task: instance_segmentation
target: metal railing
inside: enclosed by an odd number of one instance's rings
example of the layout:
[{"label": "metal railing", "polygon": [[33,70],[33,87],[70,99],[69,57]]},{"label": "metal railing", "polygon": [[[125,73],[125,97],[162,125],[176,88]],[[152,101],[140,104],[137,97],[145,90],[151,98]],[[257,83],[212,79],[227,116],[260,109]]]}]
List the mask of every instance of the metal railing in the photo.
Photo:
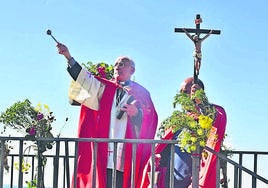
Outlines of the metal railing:
[{"label": "metal railing", "polygon": [[[45,182],[45,187],[47,188],[51,187],[56,188],[60,187],[63,188],[70,188],[72,179],[76,180],[77,163],[78,143],[81,142],[90,142],[94,144],[94,161],[93,165],[96,166],[96,154],[98,143],[102,142],[113,142],[116,149],[118,143],[132,143],[132,152],[134,157],[135,156],[137,143],[151,144],[151,152],[155,154],[155,146],[158,144],[167,144],[171,145],[170,159],[170,174],[174,174],[174,156],[176,140],[157,140],[135,139],[109,139],[77,138],[66,138],[44,139],[40,139],[40,141],[53,141],[54,145],[52,149],[45,153],[46,161],[45,169],[40,169],[38,165],[39,160],[34,153],[25,153],[25,144],[32,141],[26,139],[23,137],[0,137],[0,148],[4,148],[7,141],[11,141],[15,148],[7,155],[8,163],[6,163],[10,166],[9,173],[4,170],[5,163],[4,159],[5,157],[5,153],[3,149],[0,150],[0,188],[6,188],[6,185],[11,188],[16,187],[21,188],[25,187],[25,182],[34,180],[36,175],[38,182]],[[243,184],[242,183],[244,173],[248,174],[252,179],[252,188],[257,188],[257,182],[261,182],[266,185],[268,185],[268,180],[265,178],[257,174],[258,165],[258,156],[263,155],[268,156],[268,152],[230,151],[229,154],[235,155],[239,155],[239,161],[237,162],[226,156],[226,153],[218,153],[209,148],[204,148],[208,151],[218,156],[217,179],[215,187],[220,188],[218,187],[231,188],[241,188]],[[230,176],[229,171],[226,175],[231,181],[227,185],[227,180],[224,185],[220,177],[220,172],[222,172],[222,167],[220,163],[228,165],[228,170],[231,169],[230,164],[233,168],[233,177]],[[254,155],[254,167],[252,171],[243,166],[243,155]],[[156,177],[155,174],[155,155],[151,155],[151,170],[150,176],[151,182],[154,182]],[[132,172],[135,171],[136,162],[135,157],[132,160]],[[170,188],[174,187],[173,175],[169,177],[170,184]],[[27,172],[23,172],[25,169],[25,160],[30,166]],[[135,187],[134,176],[131,176],[132,187]],[[94,170],[93,179],[95,181],[96,173]],[[114,188],[117,180],[113,180],[113,186]],[[153,183],[149,187],[154,188]],[[95,182],[93,180],[92,185],[94,186]],[[114,155],[114,159],[116,159],[116,155]],[[73,185],[77,185],[75,181]],[[230,183],[233,182],[233,187]]]},{"label": "metal railing", "polygon": [[[228,188],[228,178],[232,179],[232,181],[229,180],[229,187],[234,188],[243,188],[248,187],[255,188],[260,187],[258,188],[268,187],[268,170],[265,179],[263,176],[259,175],[258,169],[260,165],[258,167],[258,158],[263,157],[265,157],[262,162],[266,165],[261,168],[267,170],[268,154],[268,152],[258,151],[228,151],[220,153],[216,153],[216,152],[209,148],[205,148],[209,151],[218,156],[218,164],[222,164],[223,169],[221,170],[224,170],[223,175],[224,176],[222,180],[217,180],[222,183],[222,187],[224,188]],[[253,157],[253,161],[252,159],[246,160],[250,162],[250,164],[245,164],[245,160],[242,160],[247,157]],[[252,170],[249,169],[249,167],[244,167],[246,166],[251,166]],[[216,173],[220,173],[220,169],[218,169]],[[232,178],[230,174],[234,175],[233,176]],[[228,176],[227,173],[227,168],[228,170]],[[232,158],[233,160],[229,159]],[[232,183],[233,185],[230,184]]]}]

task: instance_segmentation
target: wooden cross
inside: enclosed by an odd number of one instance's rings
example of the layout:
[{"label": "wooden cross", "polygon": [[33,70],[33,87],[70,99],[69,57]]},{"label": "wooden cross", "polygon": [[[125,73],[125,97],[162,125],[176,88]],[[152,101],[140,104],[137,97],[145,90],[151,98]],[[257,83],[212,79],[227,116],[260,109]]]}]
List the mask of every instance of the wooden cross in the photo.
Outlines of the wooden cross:
[{"label": "wooden cross", "polygon": [[[193,54],[194,58],[194,80],[196,83],[199,74],[199,70],[201,65],[201,60],[202,56],[201,49],[201,43],[211,34],[220,34],[220,30],[214,30],[204,29],[200,29],[200,24],[202,21],[202,20],[199,14],[197,14],[196,17],[195,21],[196,27],[195,29],[189,28],[175,28],[175,32],[183,32],[193,41],[195,45],[195,49]],[[200,34],[207,34],[202,38],[200,38]],[[190,35],[189,33],[195,33],[194,35]]]}]

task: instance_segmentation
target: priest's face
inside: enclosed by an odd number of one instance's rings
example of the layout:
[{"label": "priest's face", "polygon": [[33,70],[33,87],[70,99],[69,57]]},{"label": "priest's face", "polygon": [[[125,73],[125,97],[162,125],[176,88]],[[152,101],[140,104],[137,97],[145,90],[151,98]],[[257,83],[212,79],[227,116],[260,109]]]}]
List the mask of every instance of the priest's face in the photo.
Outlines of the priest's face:
[{"label": "priest's face", "polygon": [[134,64],[129,58],[125,57],[119,57],[116,61],[114,67],[114,77],[116,81],[125,81],[130,80],[131,77],[135,70]]},{"label": "priest's face", "polygon": [[[196,91],[197,90],[201,88],[204,89],[203,82],[202,85],[196,84],[193,82],[195,80],[191,77],[186,79],[185,79],[183,83],[182,82],[180,92],[185,93],[191,95],[193,95]],[[199,80],[200,84],[201,84],[201,82],[203,81]]]},{"label": "priest's face", "polygon": [[191,89],[192,83],[188,82],[189,83],[184,82],[181,84],[181,88],[180,92],[183,93],[190,94],[191,93]]}]

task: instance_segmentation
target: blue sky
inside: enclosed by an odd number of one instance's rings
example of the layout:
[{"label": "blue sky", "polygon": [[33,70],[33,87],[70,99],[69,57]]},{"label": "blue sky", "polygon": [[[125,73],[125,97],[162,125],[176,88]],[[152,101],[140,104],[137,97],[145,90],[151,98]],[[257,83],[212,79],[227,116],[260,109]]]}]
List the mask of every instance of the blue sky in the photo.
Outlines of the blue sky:
[{"label": "blue sky", "polygon": [[202,47],[203,56],[200,77],[204,82],[209,100],[224,107],[227,113],[228,119],[227,129],[228,141],[235,150],[267,150],[268,137],[267,114],[267,92],[268,48],[266,44],[268,38],[267,31],[267,0],[245,1],[240,0],[234,1],[201,1],[191,0],[185,1],[165,0],[135,0],[131,1],[117,0],[112,1],[106,0],[93,1],[83,0],[41,0],[29,1],[11,0],[1,2],[0,13],[1,24],[0,37],[0,51],[1,67],[0,71],[1,89],[0,112],[4,110],[18,100],[30,99],[35,106],[38,102],[48,104],[56,116],[55,131],[59,130],[68,116],[69,120],[63,132],[63,136],[76,137],[77,124],[79,108],[69,105],[67,95],[70,78],[66,71],[66,62],[63,56],[59,55],[56,50],[55,43],[46,33],[46,29],[50,29],[57,40],[67,45],[77,61],[82,63],[89,61],[98,62],[103,61],[110,64],[120,55],[127,55],[133,58],[136,64],[135,80],[147,88],[150,92],[161,121],[172,113],[173,109],[172,104],[174,96],[178,90],[181,83],[185,78],[191,76],[193,71],[193,62],[192,53],[194,46],[184,33],[174,33],[174,27],[180,27],[195,28],[194,21],[196,14],[200,14],[203,20],[200,28],[221,30],[221,35],[212,35],[203,42]]}]

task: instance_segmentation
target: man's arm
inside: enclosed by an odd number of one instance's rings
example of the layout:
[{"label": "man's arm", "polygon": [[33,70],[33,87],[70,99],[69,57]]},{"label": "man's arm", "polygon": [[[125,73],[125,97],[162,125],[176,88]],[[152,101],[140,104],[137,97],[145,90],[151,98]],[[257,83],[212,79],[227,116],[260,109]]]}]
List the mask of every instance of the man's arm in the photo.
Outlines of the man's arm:
[{"label": "man's arm", "polygon": [[194,42],[193,38],[192,37],[189,33],[184,27],[183,29],[182,29],[189,38]]},{"label": "man's arm", "polygon": [[[210,103],[209,102],[207,96],[203,93],[204,97],[203,95],[201,102],[200,100],[195,100],[196,105],[200,110],[200,111],[203,115],[207,115],[213,112],[215,112],[215,110],[214,106]],[[201,88],[198,84],[193,84],[191,87],[191,93],[190,91],[191,96],[195,95],[195,94],[198,90],[202,92],[205,92]]]},{"label": "man's arm", "polygon": [[63,44],[59,43],[57,43],[56,48],[57,46],[58,53],[62,55],[67,59],[68,67],[67,69],[69,73],[74,80],[77,80],[77,78],[82,69],[82,68],[75,60],[71,55],[67,46]]},{"label": "man's arm", "polygon": [[99,94],[100,91],[102,93],[102,87],[103,89],[101,82],[94,78],[91,73],[83,69],[80,64],[76,62],[74,58],[71,55],[68,49],[64,44],[58,43],[57,45],[58,53],[62,55],[64,55],[67,60],[68,65],[67,69],[69,73],[74,80],[73,84],[70,87],[69,92],[69,96],[70,102],[72,105],[73,101],[77,101],[76,104],[78,103],[83,104],[92,109],[97,110],[99,107],[99,98],[102,94]]},{"label": "man's arm", "polygon": [[131,117],[131,122],[136,126],[140,128],[142,122],[143,112],[142,114],[142,109],[141,108],[137,108],[138,110],[137,114],[136,115]]},{"label": "man's arm", "polygon": [[75,81],[77,80],[78,76],[82,69],[81,65],[74,60],[74,58],[71,58],[68,62],[69,67],[68,65],[67,70],[71,76]]},{"label": "man's arm", "polygon": [[210,35],[213,31],[214,30],[209,30],[211,31],[200,40],[202,41],[206,39],[206,38],[210,36]]}]

